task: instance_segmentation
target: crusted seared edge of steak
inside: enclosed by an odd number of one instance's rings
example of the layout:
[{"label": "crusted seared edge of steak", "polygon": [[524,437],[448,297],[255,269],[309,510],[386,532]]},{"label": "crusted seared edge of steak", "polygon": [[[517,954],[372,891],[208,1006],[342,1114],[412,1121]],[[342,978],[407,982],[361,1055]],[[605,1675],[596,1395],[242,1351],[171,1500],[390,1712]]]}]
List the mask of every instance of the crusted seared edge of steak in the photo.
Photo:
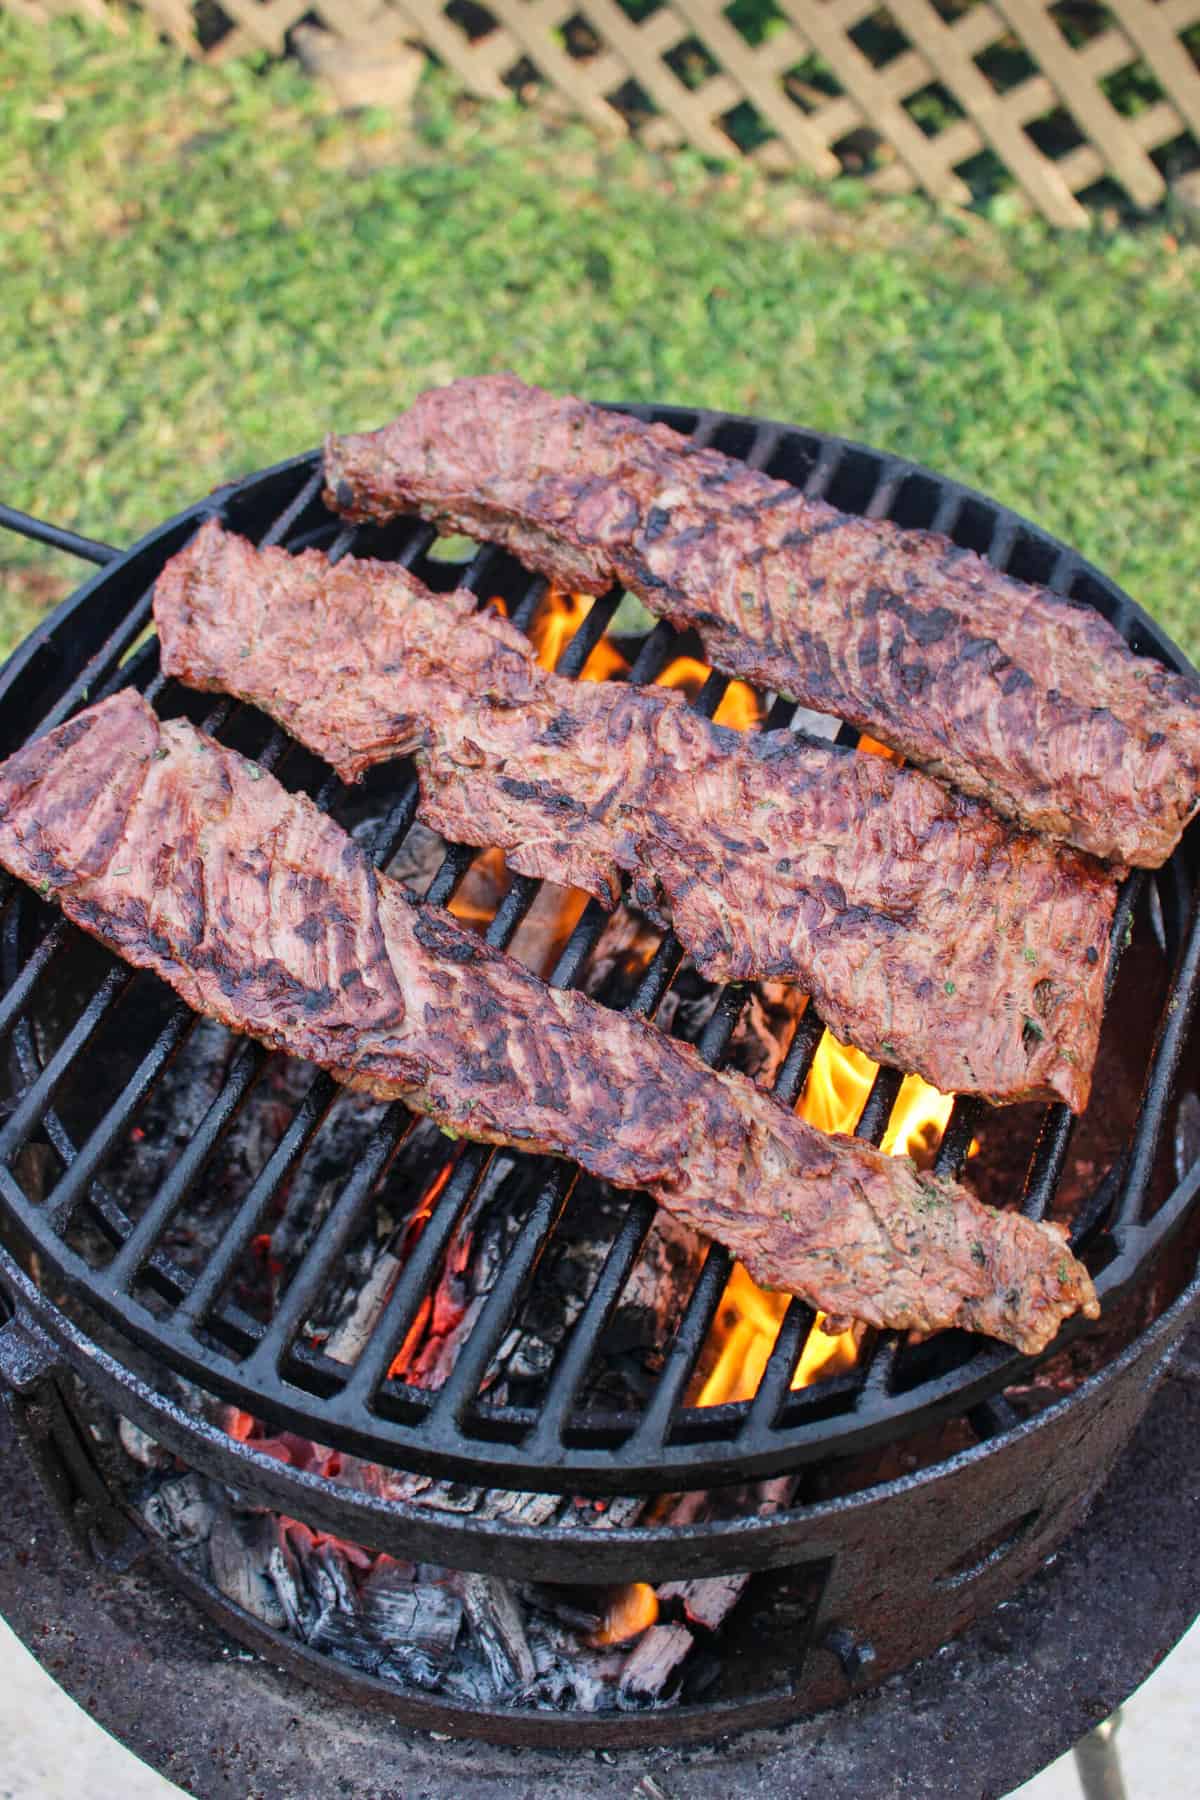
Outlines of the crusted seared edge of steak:
[{"label": "crusted seared edge of steak", "polygon": [[619,898],[615,869],[630,873],[632,898],[661,923],[669,922],[709,979],[787,978],[802,981],[834,1033],[877,1059],[918,1072],[945,1091],[979,1093],[994,1101],[1062,1097],[1078,1112],[1086,1105],[1100,1030],[1116,882],[1104,865],[1001,823],[989,810],[887,760],[800,742],[791,733],[741,734],[712,724],[667,690],[572,682],[541,670],[526,636],[464,593],[438,597],[409,572],[383,563],[255,547],[212,520],[163,569],[154,598],[165,672],[193,686],[230,692],[261,707],[351,781],[377,761],[415,750],[423,820],[453,841],[502,848],[513,870],[581,888],[610,906]]},{"label": "crusted seared edge of steak", "polygon": [[408,413],[376,433],[328,439],[326,500],[350,518],[381,520],[408,510],[510,548],[522,561],[579,590],[599,592],[618,579],[674,623],[696,628],[714,665],[869,729],[919,765],[1030,826],[1113,861],[1155,867],[1165,861],[1200,804],[1200,686],[1137,655],[1097,612],[1006,576],[943,535],[855,517],[675,433],[527,386],[511,374],[462,380],[422,395]]},{"label": "crusted seared edge of steak", "polygon": [[928,1331],[955,1324],[998,1336],[1031,1353],[1044,1347],[1071,1313],[1099,1314],[1089,1274],[1070,1254],[1062,1228],[986,1208],[955,1182],[940,1181],[852,1139],[820,1135],[736,1073],[711,1071],[694,1052],[638,1018],[611,1012],[575,992],[551,989],[514,961],[377,873],[365,852],[307,800],[184,722],[161,723],[143,698],[126,690],[15,753],[0,769],[0,861],[127,961],[158,973],[198,1012],[331,1071],[338,1080],[385,1100],[397,1096],[471,1138],[567,1156],[616,1185],[646,1190],[681,1219],[725,1244],[763,1285],[796,1293],[829,1314]]}]

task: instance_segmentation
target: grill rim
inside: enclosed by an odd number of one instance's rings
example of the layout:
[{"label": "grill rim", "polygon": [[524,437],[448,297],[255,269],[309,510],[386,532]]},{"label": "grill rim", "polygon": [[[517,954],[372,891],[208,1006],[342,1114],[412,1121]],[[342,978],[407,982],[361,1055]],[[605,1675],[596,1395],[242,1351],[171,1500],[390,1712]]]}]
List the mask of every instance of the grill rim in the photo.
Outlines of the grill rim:
[{"label": "grill rim", "polygon": [[[49,1348],[51,1357],[195,1469],[312,1526],[326,1528],[371,1550],[517,1579],[585,1580],[596,1583],[644,1580],[652,1556],[655,1582],[707,1575],[785,1568],[823,1554],[857,1534],[855,1522],[899,1495],[932,1488],[1050,1430],[1095,1395],[1120,1396],[1133,1365],[1145,1358],[1152,1368],[1141,1389],[1148,1396],[1165,1373],[1182,1337],[1200,1317],[1200,1268],[1156,1319],[1103,1366],[1050,1406],[928,1466],[832,1499],[794,1503],[769,1516],[755,1513],[682,1525],[653,1523],[595,1529],[476,1518],[358,1492],[335,1480],[281,1463],[191,1413],[182,1403],[155,1389],[64,1315],[0,1247],[0,1296],[9,1298],[14,1317],[0,1329],[0,1352],[5,1352],[4,1332],[14,1328]],[[8,1357],[0,1355],[0,1382]]]},{"label": "grill rim", "polygon": [[[519,1408],[505,1408],[502,1416],[539,1442],[537,1456],[520,1454],[529,1444],[503,1445],[504,1456],[489,1455],[495,1441],[478,1432],[466,1440],[455,1419],[451,1435],[460,1441],[450,1450],[430,1442],[430,1436],[369,1414],[378,1435],[360,1441],[327,1412],[322,1418],[294,1409],[285,1397],[245,1391],[217,1374],[208,1358],[197,1358],[194,1335],[185,1362],[172,1355],[161,1331],[140,1334],[125,1309],[118,1306],[114,1322],[136,1341],[146,1342],[171,1365],[260,1417],[381,1462],[396,1463],[398,1445],[404,1467],[498,1486],[543,1488],[566,1493],[613,1493],[673,1488],[683,1481],[702,1486],[792,1469],[815,1457],[867,1447],[976,1404],[1042,1360],[1024,1357],[981,1339],[973,1357],[938,1380],[921,1382],[900,1399],[923,1396],[919,1404],[885,1406],[881,1415],[859,1405],[847,1415],[764,1429],[749,1417],[753,1401],[722,1408],[660,1408],[667,1434],[691,1417],[692,1435],[651,1445],[643,1428],[638,1459],[621,1455],[635,1439],[629,1438],[617,1449],[588,1450],[559,1443],[560,1457],[552,1461],[535,1416],[523,1417]],[[827,464],[831,475],[847,455],[865,458],[874,470],[872,496],[888,493],[887,514],[909,478],[928,481],[940,497],[933,523],[951,508],[956,518],[972,503],[993,519],[992,542],[1002,539],[1009,555],[1024,533],[1053,564],[1055,587],[1089,582],[1109,600],[1101,609],[1134,647],[1185,671],[1191,667],[1180,651],[1130,597],[1073,550],[999,502],[916,463],[837,436],[748,417],[679,407],[641,405],[616,408],[642,418],[659,420],[695,434],[705,427],[710,441],[724,431],[741,429],[769,447],[760,462],[767,462],[785,440],[796,440],[810,466],[809,481]],[[61,658],[59,635],[80,624],[89,601],[101,586],[149,562],[155,575],[163,560],[205,519],[282,484],[291,496],[271,532],[283,537],[314,508],[313,485],[320,471],[320,452],[308,452],[224,486],[157,527],[100,570],[41,623],[0,670],[0,740],[7,738],[15,687],[30,675],[37,657],[48,649]],[[1185,1181],[1156,1214],[1152,1241],[1135,1227],[1128,1235],[1136,1250],[1105,1270],[1100,1280],[1109,1299],[1137,1279],[1143,1262],[1167,1231],[1179,1222],[1194,1197]],[[149,607],[147,593],[126,607],[120,623],[89,651],[83,669],[72,677],[68,658],[65,696],[79,689],[88,667],[101,661],[135,615]],[[1064,1121],[1046,1134],[1040,1185],[1047,1200],[1067,1146]],[[1181,1052],[1196,987],[1195,954],[1181,1017],[1166,1022]],[[1148,1100],[1156,1088],[1162,1112],[1170,1099],[1173,1072],[1170,1056],[1148,1085]],[[274,1384],[314,1406],[320,1397],[295,1388],[277,1373]],[[1076,1320],[1044,1355],[1059,1351],[1083,1325]],[[1183,847],[1166,867],[1176,873],[1185,866],[1187,851]],[[756,1435],[769,1444],[756,1455],[750,1441]],[[97,1297],[84,1281],[81,1293],[92,1304]],[[486,1408],[477,1410],[476,1422],[490,1423]],[[713,1460],[713,1443],[726,1452],[724,1460]],[[335,544],[344,550],[351,534],[343,532]],[[847,1418],[852,1422],[841,1432],[830,1427]],[[55,1260],[51,1246],[40,1244],[43,1253]],[[715,1436],[726,1423],[731,1427],[718,1442]],[[870,1385],[865,1372],[858,1393]],[[61,694],[50,717],[65,703]],[[28,899],[20,889],[19,908]],[[59,1266],[68,1285],[73,1278]],[[126,632],[130,644],[139,633]]]}]

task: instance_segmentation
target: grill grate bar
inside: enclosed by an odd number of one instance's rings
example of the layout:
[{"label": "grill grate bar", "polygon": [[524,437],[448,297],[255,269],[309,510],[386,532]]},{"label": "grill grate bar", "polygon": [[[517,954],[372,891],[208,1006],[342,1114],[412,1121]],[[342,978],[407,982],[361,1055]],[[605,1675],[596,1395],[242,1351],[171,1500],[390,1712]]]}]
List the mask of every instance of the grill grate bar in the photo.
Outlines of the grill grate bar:
[{"label": "grill grate bar", "polygon": [[414,774],[406,782],[399,799],[387,814],[371,847],[371,857],[377,869],[384,870],[397,852],[415,821],[420,799],[418,782]]},{"label": "grill grate bar", "polygon": [[660,619],[643,642],[631,668],[628,678],[630,685],[649,685],[654,681],[674,655],[675,647],[680,642],[680,635],[668,621]]},{"label": "grill grate bar", "polygon": [[788,1049],[776,1077],[773,1092],[785,1105],[794,1106],[807,1080],[825,1028],[813,1003],[810,999],[796,1025]]},{"label": "grill grate bar", "polygon": [[47,1197],[47,1204],[55,1231],[65,1234],[81,1197],[120,1134],[196,1021],[196,1015],[181,1002],[174,1008],[158,1036],[119,1095],[110,1106],[94,1130],[79,1148],[69,1167]]},{"label": "grill grate bar", "polygon": [[904,1077],[901,1071],[888,1066],[880,1066],[874,1078],[854,1135],[877,1146],[884,1134]]},{"label": "grill grate bar", "polygon": [[579,1177],[573,1165],[557,1163],[537,1192],[537,1197],[482,1306],[467,1339],[458,1350],[453,1366],[427,1414],[428,1431],[435,1437],[450,1420],[460,1427],[467,1410],[475,1401],[490,1362],[531,1275]]},{"label": "grill grate bar", "polygon": [[175,1217],[267,1062],[268,1052],[256,1042],[246,1040],[236,1055],[225,1079],[197,1129],[169,1171],[151,1203],[130,1231],[124,1243],[104,1273],[104,1285],[114,1295],[131,1288],[149,1254]]},{"label": "grill grate bar", "polygon": [[930,526],[931,530],[952,536],[954,527],[962,511],[963,501],[962,495],[951,487],[943,493],[938,502]]},{"label": "grill grate bar", "polygon": [[287,1287],[262,1339],[243,1365],[244,1377],[256,1370],[281,1369],[335,1265],[373,1203],[376,1188],[413,1126],[412,1115],[396,1102],[373,1135],[348,1181],[327,1213]]},{"label": "grill grate bar", "polygon": [[[571,1418],[597,1343],[631,1273],[655,1212],[646,1196],[622,1196],[625,1209],[599,1275],[559,1358],[536,1418],[520,1406],[475,1405],[490,1358],[551,1235],[575,1172],[566,1164],[547,1163],[516,1252],[487,1300],[467,1345],[456,1388],[435,1396],[385,1379],[421,1301],[427,1299],[463,1210],[486,1172],[501,1182],[528,1160],[484,1147],[457,1146],[451,1176],[393,1289],[374,1332],[353,1370],[343,1370],[296,1341],[350,1234],[362,1226],[382,1172],[410,1124],[399,1103],[313,1234],[265,1331],[220,1296],[251,1225],[247,1199],[225,1227],[220,1261],[209,1263],[198,1286],[153,1248],[187,1182],[193,1181],[267,1061],[256,1045],[243,1046],[234,1090],[222,1093],[142,1218],[132,1227],[94,1179],[106,1134],[115,1139],[156,1077],[170,1018],[134,1075],[78,1152],[54,1111],[44,1113],[46,1131],[67,1165],[44,1215],[65,1231],[77,1200],[91,1182],[91,1202],[112,1242],[127,1238],[107,1270],[75,1272],[104,1301],[141,1272],[177,1306],[169,1318],[138,1322],[184,1371],[196,1364],[194,1337],[208,1306],[215,1340],[201,1347],[200,1364],[213,1377],[232,1343],[246,1360],[220,1374],[226,1389],[252,1411],[259,1399],[305,1424],[308,1403],[316,1437],[326,1419],[361,1451],[375,1446],[392,1459],[407,1444],[431,1466],[490,1480],[536,1484],[538,1468],[554,1455],[556,1479],[579,1491],[628,1490],[635,1480],[649,1486],[737,1478],[772,1457],[797,1459],[827,1441],[848,1444],[945,1407],[962,1385],[1002,1379],[1004,1360],[991,1345],[953,1369],[932,1361],[935,1380],[917,1372],[896,1391],[893,1376],[901,1344],[896,1334],[879,1334],[869,1366],[796,1394],[789,1387],[811,1321],[811,1309],[794,1300],[785,1314],[757,1399],[750,1405],[677,1412],[701,1351],[729,1269],[725,1253],[710,1253],[668,1355],[668,1365],[635,1436],[614,1446],[627,1422],[601,1414]],[[807,492],[877,517],[902,510],[909,493],[921,508],[932,484],[934,529],[953,530],[969,508],[961,534],[972,544],[989,540],[991,561],[1003,567],[1019,545],[1039,551],[1045,539],[993,504],[919,471],[902,458],[889,458],[819,437],[737,422],[727,438],[722,416],[700,413],[678,422],[696,426],[692,442],[752,443],[747,461],[803,481]],[[486,597],[494,577],[515,624],[529,627],[547,586],[518,572],[511,560],[492,546],[481,546],[458,577],[458,585]],[[74,934],[53,926],[22,966],[15,933],[8,933],[19,985],[0,1002],[0,1024],[19,1022],[17,1052],[27,1070],[35,1064],[34,1039],[22,1020],[41,974],[49,972]],[[379,867],[388,863],[415,820],[420,794],[411,770],[400,766],[371,848]],[[794,1028],[774,1087],[779,1100],[793,1105],[808,1078],[823,1028],[811,1005]],[[561,952],[552,979],[564,985],[579,982],[609,914],[589,900]],[[290,487],[289,513],[263,541],[282,540],[298,529],[315,540],[320,466],[298,465]],[[559,659],[563,674],[576,676],[613,618],[619,595],[610,592],[596,600]],[[733,984],[722,989],[700,1039],[700,1050],[716,1064],[727,1054],[746,995]],[[513,875],[485,934],[491,942],[508,943],[537,895],[541,882]],[[633,1006],[648,1015],[658,1006],[682,960],[681,948],[667,933],[646,969]],[[975,1102],[955,1101],[935,1162],[940,1173],[962,1168],[980,1110]],[[662,621],[642,639],[630,679],[651,682],[686,640]],[[864,1107],[858,1131],[883,1132],[902,1076],[881,1068]],[[1032,1173],[1026,1203],[1041,1205],[1038,1180],[1048,1202],[1062,1159],[1052,1108],[1043,1135],[1052,1141]],[[121,663],[110,682],[148,681],[155,696],[165,692],[153,639]],[[383,551],[410,566],[425,555],[436,533],[406,526]],[[436,879],[438,898],[451,897],[475,853],[451,846]],[[175,533],[194,528],[215,503],[247,518],[241,488],[222,495],[171,528]],[[1053,565],[1052,586],[1069,586],[1088,567],[1064,550]],[[1172,1074],[1166,1050],[1155,1061],[1149,1083],[1165,1108]],[[728,683],[710,672],[697,703],[711,717]],[[769,728],[792,725],[798,711],[789,701],[770,697]],[[137,634],[133,612],[148,596],[135,592],[116,631],[128,645]],[[317,803],[328,810],[347,792],[331,774],[317,788]],[[263,756],[269,764],[292,752],[287,740],[273,732]],[[1112,603],[1126,636],[1138,615],[1119,594]],[[334,557],[351,547],[355,533],[324,536]],[[1143,1153],[1157,1127],[1144,1106],[1139,1125]],[[46,1247],[51,1264],[75,1253],[53,1236]],[[38,1239],[40,1214],[22,1203],[19,1216]],[[300,1387],[279,1386],[284,1367],[294,1370]],[[1129,1258],[1118,1231],[1118,1272]],[[1177,980],[1171,996],[1177,1002],[1191,990]],[[1118,1173],[1106,1210],[1125,1186]],[[504,1440],[507,1450],[492,1457],[485,1447]],[[1131,1237],[1140,1246],[1149,1233],[1137,1226]],[[164,536],[164,555],[178,545]],[[300,1107],[313,1107],[313,1089]],[[47,1084],[41,1104],[54,1098]],[[212,1128],[214,1110],[225,1118]]]},{"label": "grill grate bar", "polygon": [[632,999],[624,1009],[628,1013],[644,1017],[652,1017],[673,979],[683,959],[683,949],[673,932],[668,931],[661,940],[644,974]]},{"label": "grill grate bar", "polygon": [[657,1210],[655,1203],[642,1193],[633,1197],[583,1309],[570,1335],[539,1407],[538,1421],[525,1446],[532,1453],[552,1461],[556,1458],[578,1394],[604,1332],[653,1225]]},{"label": "grill grate bar", "polygon": [[41,975],[68,940],[70,928],[60,913],[54,919],[28,959],[23,965],[19,974],[0,1002],[0,1037],[4,1037],[28,1004],[33,989]]},{"label": "grill grate bar", "polygon": [[540,889],[541,883],[535,878],[518,874],[512,880],[484,934],[486,941],[495,948],[506,948],[528,913]]},{"label": "grill grate bar", "polygon": [[901,488],[911,472],[910,464],[897,460],[886,463],[874,492],[864,511],[864,517],[874,520],[881,520],[889,517]]},{"label": "grill grate bar", "polygon": [[955,1099],[952,1110],[934,1159],[934,1172],[940,1176],[959,1177],[963,1172],[978,1125],[983,1113],[983,1103],[972,1096],[960,1096]]},{"label": "grill grate bar", "polygon": [[315,502],[322,490],[324,477],[323,467],[319,459],[315,468],[302,484],[294,497],[276,517],[259,541],[262,546],[272,546],[284,542],[305,511]]},{"label": "grill grate bar", "polygon": [[368,1339],[356,1361],[338,1400],[338,1416],[350,1416],[372,1401],[433,1282],[458,1220],[495,1153],[489,1145],[467,1144],[462,1151],[452,1173],[424,1226]]},{"label": "grill grate bar", "polygon": [[[496,545],[482,544],[477,549],[456,585],[461,589],[472,593],[480,600],[484,599],[481,589],[495,571],[502,558],[502,553]],[[531,586],[537,591],[545,585],[540,580]],[[535,591],[534,606],[538,596]]]},{"label": "grill grate bar", "polygon": [[321,1125],[338,1093],[337,1084],[325,1073],[314,1080],[260,1174],[223,1231],[217,1248],[205,1263],[176,1312],[177,1322],[193,1330],[203,1325],[211,1309],[223,1291],[254,1234],[260,1230],[272,1202],[298,1159]]},{"label": "grill grate bar", "polygon": [[1000,510],[997,514],[986,558],[1000,571],[1006,570],[1017,540],[1019,528],[1017,519],[1012,515]]},{"label": "grill grate bar", "polygon": [[456,893],[472,863],[481,852],[472,847],[460,844],[447,845],[446,853],[436,872],[425,897],[427,902],[432,905],[447,906]]},{"label": "grill grate bar", "polygon": [[720,993],[713,1011],[705,1025],[697,1043],[697,1049],[703,1060],[713,1066],[720,1066],[749,998],[748,987],[737,984],[727,984]]},{"label": "grill grate bar", "polygon": [[714,1242],[710,1247],[701,1271],[687,1303],[680,1325],[666,1352],[661,1373],[641,1419],[628,1441],[631,1452],[653,1453],[653,1447],[665,1441],[710,1332],[733,1267],[733,1260],[725,1249]]},{"label": "grill grate bar", "polygon": [[529,584],[522,598],[511,611],[511,622],[518,628],[527,632],[544,595],[548,590],[549,584],[543,577],[538,577]]},{"label": "grill grate bar", "polygon": [[586,962],[599,939],[611,915],[598,901],[590,898],[569,937],[548,980],[548,986],[565,988],[575,986],[582,976]]},{"label": "grill grate bar", "polygon": [[751,1437],[772,1429],[789,1395],[797,1367],[817,1320],[817,1311],[799,1298],[791,1298],[747,1414],[745,1433]]},{"label": "grill grate bar", "polygon": [[827,441],[822,446],[815,464],[803,487],[804,496],[811,499],[824,499],[846,455],[845,447],[837,442]]},{"label": "grill grate bar", "polygon": [[1064,1103],[1055,1103],[1047,1108],[1034,1148],[1023,1188],[1020,1208],[1027,1218],[1043,1220],[1055,1193],[1064,1166],[1075,1124],[1074,1115]]},{"label": "grill grate bar", "polygon": [[586,616],[556,661],[555,672],[563,677],[578,678],[592,652],[606,632],[622,596],[620,588],[614,588],[593,602]]},{"label": "grill grate bar", "polygon": [[[1064,1103],[1055,1103],[1047,1108],[1033,1153],[1022,1193],[1021,1210],[1028,1218],[1044,1219],[1060,1179],[1075,1126],[1075,1117]],[[1119,893],[1110,934],[1110,957],[1104,985],[1105,1008],[1111,996],[1125,944],[1131,932],[1134,909],[1144,884],[1144,872],[1135,870],[1123,883]]]},{"label": "grill grate bar", "polygon": [[1153,1052],[1130,1151],[1123,1195],[1115,1222],[1115,1233],[1119,1243],[1141,1217],[1149,1188],[1167,1108],[1174,1090],[1175,1079],[1200,994],[1200,896],[1193,904],[1191,922],[1177,959]]},{"label": "grill grate bar", "polygon": [[76,1060],[103,1022],[110,1008],[129,986],[134,972],[124,965],[112,967],[41,1073],[18,1102],[0,1133],[0,1166],[7,1166],[42,1118],[58,1087],[72,1070]]}]

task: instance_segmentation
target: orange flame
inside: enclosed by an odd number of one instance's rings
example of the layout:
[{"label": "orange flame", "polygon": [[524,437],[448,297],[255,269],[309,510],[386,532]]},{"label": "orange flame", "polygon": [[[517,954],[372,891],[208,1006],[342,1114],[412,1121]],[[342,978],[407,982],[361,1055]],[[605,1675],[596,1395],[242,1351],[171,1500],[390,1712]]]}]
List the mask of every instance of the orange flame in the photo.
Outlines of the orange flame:
[{"label": "orange flame", "polygon": [[[708,1406],[754,1398],[787,1309],[788,1296],[758,1288],[740,1264],[734,1267],[713,1325],[710,1341],[718,1346],[716,1358],[691,1403]],[[858,1050],[843,1045],[826,1032],[820,1042],[798,1111],[808,1123],[825,1132],[851,1132],[858,1121],[878,1067]],[[881,1148],[890,1155],[909,1154],[927,1162],[941,1139],[954,1100],[915,1076],[905,1077]],[[851,1329],[832,1334],[817,1328],[810,1335],[792,1381],[793,1390],[849,1370],[856,1360],[861,1332]],[[817,1327],[825,1325],[825,1315],[817,1314]]]},{"label": "orange flame", "polygon": [[[764,707],[758,694],[747,684],[739,680],[731,680],[713,716],[714,722],[739,730],[746,730],[757,724],[764,715]],[[693,657],[677,656],[658,678],[658,685],[684,689],[693,700],[697,697],[710,673],[709,667]]]},{"label": "orange flame", "polygon": [[484,851],[474,859],[456,893],[448,903],[448,909],[458,921],[474,929],[482,930],[494,916],[498,903],[508,884],[508,870],[503,852],[497,847]]},{"label": "orange flame", "polygon": [[[453,1157],[444,1164],[419,1200],[417,1208],[406,1226],[400,1260],[408,1261],[437,1200],[448,1182],[457,1158]],[[414,1357],[423,1340],[430,1321],[433,1305],[432,1297],[427,1292],[402,1343],[389,1366],[388,1379],[403,1379],[407,1377]]]},{"label": "orange flame", "polygon": [[591,1640],[597,1646],[623,1643],[643,1632],[656,1622],[660,1610],[655,1589],[642,1581],[612,1590],[608,1598],[602,1624]]},{"label": "orange flame", "polygon": [[[567,644],[586,620],[595,602],[593,596],[562,592],[551,585],[540,603],[530,627],[530,635],[539,664],[549,670],[553,670]],[[602,681],[628,670],[628,662],[603,635],[585,662],[579,678],[585,681]]]}]

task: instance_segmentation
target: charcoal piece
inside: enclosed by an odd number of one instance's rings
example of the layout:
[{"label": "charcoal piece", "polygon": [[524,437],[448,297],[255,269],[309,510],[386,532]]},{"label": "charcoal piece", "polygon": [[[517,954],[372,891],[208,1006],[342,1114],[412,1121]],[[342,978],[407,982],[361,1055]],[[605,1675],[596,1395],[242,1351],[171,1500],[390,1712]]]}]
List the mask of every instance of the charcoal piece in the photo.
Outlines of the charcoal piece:
[{"label": "charcoal piece", "polygon": [[689,1624],[700,1626],[711,1632],[718,1629],[740,1598],[749,1580],[748,1572],[700,1579],[670,1582],[656,1589],[661,1604],[675,1599],[681,1602],[683,1612]]},{"label": "charcoal piece", "polygon": [[685,1626],[675,1624],[656,1624],[645,1632],[627,1659],[618,1684],[618,1705],[625,1710],[636,1710],[664,1704],[673,1698],[682,1677],[682,1668],[695,1643],[692,1634]]},{"label": "charcoal piece", "polygon": [[118,1437],[122,1447],[131,1458],[147,1469],[169,1468],[173,1460],[171,1453],[158,1444],[150,1435],[132,1421],[122,1415],[117,1420]]},{"label": "charcoal piece", "polygon": [[484,1658],[500,1695],[525,1689],[534,1679],[537,1671],[522,1619],[520,1606],[512,1585],[501,1578],[468,1572],[455,1576],[472,1631],[474,1642]]},{"label": "charcoal piece", "polygon": [[297,1636],[308,1638],[311,1617],[297,1559],[290,1547],[281,1525],[278,1541],[272,1546],[267,1559],[266,1571],[286,1616],[288,1627]]},{"label": "charcoal piece", "polygon": [[362,1595],[364,1624],[385,1647],[388,1661],[428,1686],[446,1670],[458,1639],[463,1615],[463,1602],[444,1585],[410,1582],[395,1566],[373,1573],[364,1585]]},{"label": "charcoal piece", "polygon": [[360,1613],[346,1613],[336,1610],[321,1615],[316,1622],[309,1640],[313,1647],[365,1673],[378,1674],[388,1659],[388,1648],[367,1631]]},{"label": "charcoal piece", "polygon": [[[520,1599],[526,1606],[582,1639],[594,1637],[599,1631],[603,1622],[603,1611],[599,1604],[599,1592],[595,1589],[558,1586],[546,1583],[525,1583],[518,1590]],[[544,1622],[541,1629],[546,1631]]]},{"label": "charcoal piece", "polygon": [[213,1530],[217,1509],[212,1483],[200,1475],[189,1473],[163,1481],[142,1503],[143,1517],[158,1537],[175,1549],[193,1548],[208,1541]]},{"label": "charcoal piece", "polygon": [[600,1500],[578,1497],[560,1498],[557,1523],[590,1530],[603,1530],[630,1525],[636,1522],[646,1508],[647,1496],[611,1496]]},{"label": "charcoal piece", "polygon": [[402,1265],[397,1257],[387,1250],[378,1256],[367,1280],[334,1331],[330,1335],[325,1346],[326,1355],[351,1366],[356,1362],[370,1336]]},{"label": "charcoal piece", "polygon": [[209,1553],[213,1582],[227,1598],[263,1623],[276,1630],[284,1630],[288,1623],[288,1615],[270,1573],[272,1553],[279,1548],[279,1520],[268,1514],[245,1515],[221,1510],[216,1516],[209,1541]]},{"label": "charcoal piece", "polygon": [[281,1520],[281,1545],[279,1562],[272,1556],[270,1572],[292,1629],[311,1642],[322,1641],[328,1634],[328,1621],[337,1614],[353,1619],[360,1610],[357,1592],[347,1559],[333,1541],[319,1537],[306,1526],[294,1520]]},{"label": "charcoal piece", "polygon": [[319,1593],[323,1599],[328,1596],[330,1607],[346,1612],[356,1611],[359,1602],[349,1562],[335,1544],[327,1539],[319,1545],[310,1582],[315,1593]]}]

